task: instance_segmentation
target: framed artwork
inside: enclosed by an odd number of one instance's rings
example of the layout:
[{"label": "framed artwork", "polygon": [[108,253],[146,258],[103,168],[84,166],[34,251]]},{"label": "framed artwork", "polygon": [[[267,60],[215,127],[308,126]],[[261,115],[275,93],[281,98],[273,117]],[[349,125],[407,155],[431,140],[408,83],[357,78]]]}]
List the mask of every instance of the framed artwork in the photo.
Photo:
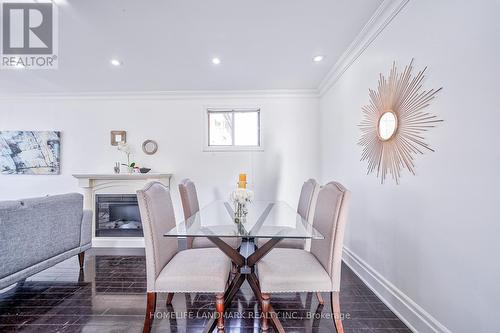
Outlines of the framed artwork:
[{"label": "framed artwork", "polygon": [[114,146],[118,146],[119,143],[123,143],[124,144],[127,142],[126,137],[126,131],[120,131],[114,130],[110,132],[111,136],[111,145]]},{"label": "framed artwork", "polygon": [[60,173],[60,131],[0,131],[0,173],[5,174],[44,175],[56,175]]}]

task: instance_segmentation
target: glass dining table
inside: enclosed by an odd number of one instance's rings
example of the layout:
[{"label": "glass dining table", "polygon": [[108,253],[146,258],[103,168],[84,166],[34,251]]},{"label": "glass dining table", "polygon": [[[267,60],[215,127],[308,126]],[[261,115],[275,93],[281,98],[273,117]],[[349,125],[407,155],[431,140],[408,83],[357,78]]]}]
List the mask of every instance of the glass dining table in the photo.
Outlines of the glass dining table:
[{"label": "glass dining table", "polygon": [[[206,237],[218,247],[223,253],[229,257],[237,269],[224,295],[224,309],[228,308],[232,300],[245,280],[247,280],[257,299],[262,300],[258,277],[255,271],[256,264],[283,239],[325,239],[310,223],[305,220],[292,208],[284,202],[256,201],[247,205],[247,215],[239,222],[235,222],[235,216],[233,206],[227,202],[221,201],[215,201],[201,209],[187,220],[179,223],[163,236],[181,238],[188,237]],[[263,238],[270,239],[248,256],[243,255],[225,242],[231,238],[241,238],[246,240]],[[285,332],[271,304],[270,309],[270,318],[275,332]],[[212,332],[216,325],[216,320],[212,319],[205,328],[205,332]]]}]

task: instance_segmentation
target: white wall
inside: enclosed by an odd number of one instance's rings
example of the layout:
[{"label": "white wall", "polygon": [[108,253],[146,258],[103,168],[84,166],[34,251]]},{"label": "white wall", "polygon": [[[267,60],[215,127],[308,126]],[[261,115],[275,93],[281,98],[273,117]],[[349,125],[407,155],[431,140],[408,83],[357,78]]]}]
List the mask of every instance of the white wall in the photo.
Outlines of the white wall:
[{"label": "white wall", "polygon": [[[217,198],[225,199],[236,183],[239,172],[248,172],[250,186],[256,190],[256,199],[280,199],[296,205],[303,180],[319,174],[318,139],[318,98],[305,96],[273,97],[248,97],[193,96],[189,95],[130,99],[110,98],[13,98],[0,100],[0,130],[62,130],[61,176],[0,175],[0,200],[78,191],[77,180],[70,176],[75,173],[112,173],[115,161],[125,161],[125,156],[110,144],[110,130],[127,130],[127,141],[136,149],[133,160],[158,172],[170,172],[174,174],[172,186],[177,218],[181,217],[181,208],[177,193],[177,182],[186,177],[192,178],[197,184],[201,206]],[[262,108],[262,122],[265,148],[264,152],[222,152],[214,153],[202,152],[203,138],[203,107],[217,105],[240,106],[258,106]],[[145,139],[157,140],[160,150],[150,157],[142,152],[141,145]]]},{"label": "white wall", "polygon": [[[450,330],[454,332],[500,332],[497,312],[500,293],[500,268],[497,257],[500,250],[500,176],[500,153],[497,146],[500,139],[500,112],[498,103],[500,68],[500,25],[498,20],[500,1],[436,1],[427,0],[410,2],[320,100],[321,146],[321,177],[323,182],[332,179],[340,180],[354,193],[345,245],[357,260],[349,260],[362,276],[401,314],[420,332]],[[413,56],[418,69],[429,66],[425,88],[445,87],[429,109],[446,121],[425,136],[437,152],[417,157],[417,176],[404,174],[399,187],[390,181],[383,185],[374,175],[366,175],[366,162],[360,162],[362,148],[357,145],[360,134],[358,127],[362,117],[361,107],[369,102],[368,89],[377,87],[378,73],[387,73],[395,59],[402,68]],[[411,306],[428,325],[402,306],[402,302]],[[384,285],[393,289],[393,295],[384,289]]]}]

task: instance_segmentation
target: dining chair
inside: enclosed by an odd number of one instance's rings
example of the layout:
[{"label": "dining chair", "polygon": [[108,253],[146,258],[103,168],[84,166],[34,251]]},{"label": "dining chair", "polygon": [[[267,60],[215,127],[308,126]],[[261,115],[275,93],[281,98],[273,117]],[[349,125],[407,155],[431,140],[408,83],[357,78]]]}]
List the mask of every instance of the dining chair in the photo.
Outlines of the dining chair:
[{"label": "dining chair", "polygon": [[[297,213],[305,220],[312,224],[313,220],[317,197],[320,187],[316,180],[312,178],[303,183],[300,194],[297,209]],[[287,248],[306,249],[306,247],[310,246],[310,241],[306,241],[305,239],[292,239],[290,238],[281,240],[276,246],[276,248]],[[270,239],[266,238],[259,238],[257,241],[257,248],[262,246]],[[324,302],[321,293],[316,293],[319,302],[322,306]]]},{"label": "dining chair", "polygon": [[263,315],[262,324],[263,331],[268,329],[267,318],[270,305],[270,294],[277,293],[324,292],[329,292],[332,304],[332,310],[334,322],[337,332],[343,332],[339,298],[341,269],[341,263],[344,233],[350,196],[350,192],[337,182],[330,182],[319,190],[314,216],[314,227],[326,238],[322,240],[313,240],[310,252],[305,250],[286,248],[275,248],[257,263],[257,267],[262,298],[261,303]]},{"label": "dining chair", "polygon": [[[314,213],[314,209],[318,192],[320,187],[316,180],[312,179],[308,179],[302,186],[299,198],[299,202],[297,208],[297,212],[302,218],[310,223],[312,223]],[[276,246],[276,248],[289,248],[304,249],[306,245],[306,239],[282,239]],[[257,241],[257,247],[263,246],[270,238],[259,238]]]},{"label": "dining chair", "polygon": [[231,264],[230,259],[222,253],[219,249],[213,248],[190,249],[179,251],[176,239],[167,238],[163,235],[176,226],[174,211],[169,190],[166,186],[158,182],[151,182],[141,190],[137,191],[137,195],[142,223],[145,243],[147,286],[147,304],[143,332],[149,332],[155,315],[157,293],[168,293],[167,303],[171,303],[173,293],[190,293],[194,292],[215,293],[218,332],[224,332],[224,293],[229,275]]},{"label": "dining chair", "polygon": [[[184,216],[184,219],[187,220],[193,215],[199,211],[199,204],[198,200],[196,187],[193,181],[188,178],[181,180],[178,186],[182,204]],[[210,248],[217,246],[208,239],[209,238],[203,237],[187,237],[187,248]],[[228,238],[226,241],[229,245],[236,249],[240,246],[241,242],[241,238]]]}]

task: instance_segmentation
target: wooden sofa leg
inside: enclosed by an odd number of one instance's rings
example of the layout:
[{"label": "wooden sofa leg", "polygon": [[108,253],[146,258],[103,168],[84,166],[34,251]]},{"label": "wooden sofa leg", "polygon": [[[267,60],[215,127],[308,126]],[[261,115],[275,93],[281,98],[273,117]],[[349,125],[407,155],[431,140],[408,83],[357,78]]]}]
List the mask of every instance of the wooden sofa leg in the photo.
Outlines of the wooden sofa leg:
[{"label": "wooden sofa leg", "polygon": [[263,332],[268,332],[269,330],[269,326],[268,319],[269,315],[270,299],[270,295],[265,293],[261,294],[262,299],[261,303],[262,313],[262,321],[261,328]]},{"label": "wooden sofa leg", "polygon": [[174,293],[168,293],[167,296],[166,304],[167,306],[172,304],[172,300],[174,296]]},{"label": "wooden sofa leg", "polygon": [[331,295],[332,311],[334,323],[337,333],[344,333],[342,322],[342,316],[340,308],[340,305],[339,292],[332,292]]},{"label": "wooden sofa leg", "polygon": [[156,292],[148,292],[147,294],[147,298],[146,313],[144,322],[143,333],[149,333],[151,330],[152,323],[154,318],[156,307],[156,300],[157,296]]},{"label": "wooden sofa leg", "polygon": [[82,252],[78,254],[79,265],[81,270],[83,269],[84,265],[85,251]]},{"label": "wooden sofa leg", "polygon": [[217,321],[217,332],[219,333],[223,333],[224,331],[224,294],[217,294],[216,297],[216,301]]},{"label": "wooden sofa leg", "polygon": [[26,278],[22,279],[17,282],[17,286],[20,287],[24,285],[26,281]]}]

